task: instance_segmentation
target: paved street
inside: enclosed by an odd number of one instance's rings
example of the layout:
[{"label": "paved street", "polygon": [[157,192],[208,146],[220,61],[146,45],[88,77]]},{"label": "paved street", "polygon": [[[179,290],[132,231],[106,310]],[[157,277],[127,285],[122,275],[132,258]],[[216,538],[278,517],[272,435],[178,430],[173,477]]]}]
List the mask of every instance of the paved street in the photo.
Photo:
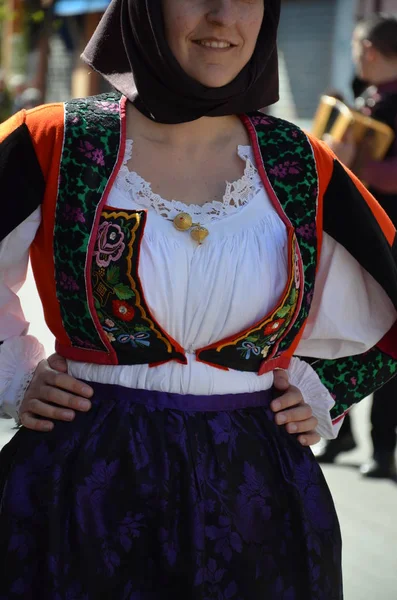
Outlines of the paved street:
[{"label": "paved street", "polygon": [[[345,600],[397,600],[397,484],[387,481],[373,482],[362,479],[356,468],[370,453],[368,429],[369,400],[365,400],[354,412],[354,424],[360,444],[358,449],[344,456],[338,465],[324,468],[325,474],[333,493],[340,518],[344,542]],[[43,325],[40,305],[37,300],[34,288],[30,279],[22,290],[21,296],[26,315],[31,324],[30,332],[42,340],[48,352],[52,351],[52,338]],[[12,434],[10,422],[0,420],[0,446],[7,442]]]}]

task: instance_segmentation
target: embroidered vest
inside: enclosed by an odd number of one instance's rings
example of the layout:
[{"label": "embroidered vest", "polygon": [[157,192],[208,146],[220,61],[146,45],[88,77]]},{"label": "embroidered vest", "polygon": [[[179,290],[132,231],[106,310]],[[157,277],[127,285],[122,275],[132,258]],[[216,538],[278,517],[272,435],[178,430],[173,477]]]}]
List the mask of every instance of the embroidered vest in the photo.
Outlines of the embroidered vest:
[{"label": "embroidered vest", "polygon": [[[65,105],[65,136],[61,161],[53,240],[57,300],[61,309],[62,326],[70,343],[57,341],[56,350],[67,358],[103,364],[148,364],[152,366],[174,360],[187,364],[184,350],[155,320],[146,302],[139,276],[139,252],[147,215],[146,211],[118,209],[106,206],[106,200],[122,162],[125,142],[124,98],[116,93],[80,100],[73,100]],[[258,169],[267,192],[288,231],[288,279],[284,292],[272,311],[246,330],[195,352],[197,360],[225,369],[231,368],[262,373],[278,367],[286,367],[302,334],[313,296],[317,258],[317,217],[318,179],[315,161],[310,143],[305,134],[292,124],[258,113],[242,117],[250,136]]]}]

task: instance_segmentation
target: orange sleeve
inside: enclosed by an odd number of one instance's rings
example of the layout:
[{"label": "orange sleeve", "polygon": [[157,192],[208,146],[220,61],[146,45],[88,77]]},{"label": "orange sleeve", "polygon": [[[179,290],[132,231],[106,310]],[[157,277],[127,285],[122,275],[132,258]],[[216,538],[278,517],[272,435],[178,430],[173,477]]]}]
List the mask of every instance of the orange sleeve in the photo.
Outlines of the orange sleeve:
[{"label": "orange sleeve", "polygon": [[379,224],[390,246],[392,246],[395,239],[395,229],[392,222],[383,209],[374,197],[357,177],[356,175],[340,162],[336,156],[327,145],[310,134],[306,134],[311,142],[313,149],[318,171],[320,191],[319,196],[320,200],[319,215],[322,219],[323,206],[322,201],[331,179],[335,160],[339,162],[351,179],[363,198]]},{"label": "orange sleeve", "polygon": [[[331,150],[322,142],[309,135],[317,165],[320,192],[319,197],[319,211],[321,226],[321,234],[326,233],[347,250],[384,290],[397,308],[397,292],[396,233],[393,224],[376,200],[352,172],[343,166]],[[397,325],[394,325],[378,344],[363,354],[332,359],[299,357],[310,364],[336,402],[331,414],[335,424],[343,417],[353,404],[368,396],[397,374]]]},{"label": "orange sleeve", "polygon": [[31,139],[45,179],[45,191],[42,206],[42,221],[46,227],[40,226],[30,251],[33,270],[38,291],[42,301],[46,323],[53,334],[61,343],[68,344],[69,340],[63,328],[59,305],[56,295],[55,280],[53,276],[49,277],[48,273],[54,273],[53,238],[55,223],[55,213],[58,190],[60,165],[62,154],[64,135],[64,104],[53,104],[36,108],[26,113],[26,122],[30,132]]},{"label": "orange sleeve", "polygon": [[53,162],[56,157],[61,155],[64,132],[64,103],[57,103],[41,106],[33,109],[26,112],[26,124],[29,130],[33,145],[44,176],[48,184],[48,178],[54,167]]},{"label": "orange sleeve", "polygon": [[23,110],[17,113],[5,121],[0,124],[0,144],[15,131],[21,126],[25,123],[26,115],[26,111]]}]

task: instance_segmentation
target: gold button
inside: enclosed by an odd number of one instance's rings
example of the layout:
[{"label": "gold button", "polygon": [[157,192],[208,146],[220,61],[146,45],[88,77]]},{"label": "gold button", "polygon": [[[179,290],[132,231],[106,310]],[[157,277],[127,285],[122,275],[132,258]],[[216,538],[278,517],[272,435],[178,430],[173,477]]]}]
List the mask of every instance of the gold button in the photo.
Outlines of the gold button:
[{"label": "gold button", "polygon": [[175,228],[180,231],[186,231],[191,228],[193,223],[192,221],[192,217],[187,213],[181,213],[175,217],[173,221]]},{"label": "gold button", "polygon": [[191,230],[191,236],[194,240],[200,244],[204,241],[209,234],[209,232],[206,228],[199,226],[198,226]]}]

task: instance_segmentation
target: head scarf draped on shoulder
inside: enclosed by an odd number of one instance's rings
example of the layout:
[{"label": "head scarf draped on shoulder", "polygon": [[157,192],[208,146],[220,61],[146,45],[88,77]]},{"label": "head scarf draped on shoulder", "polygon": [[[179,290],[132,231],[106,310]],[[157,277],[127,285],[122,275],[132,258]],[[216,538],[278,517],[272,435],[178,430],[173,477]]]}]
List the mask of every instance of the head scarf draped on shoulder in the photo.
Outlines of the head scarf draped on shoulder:
[{"label": "head scarf draped on shoulder", "polygon": [[204,116],[221,116],[244,113],[265,107],[278,101],[278,67],[276,42],[281,0],[265,0],[265,13],[254,54],[249,62],[231,83],[219,88],[209,88],[193,79],[184,72],[171,51],[165,37],[161,0],[112,0],[97,29],[82,55],[83,60],[106,79],[114,88],[126,96],[145,115],[155,121],[172,124],[191,121]]}]

